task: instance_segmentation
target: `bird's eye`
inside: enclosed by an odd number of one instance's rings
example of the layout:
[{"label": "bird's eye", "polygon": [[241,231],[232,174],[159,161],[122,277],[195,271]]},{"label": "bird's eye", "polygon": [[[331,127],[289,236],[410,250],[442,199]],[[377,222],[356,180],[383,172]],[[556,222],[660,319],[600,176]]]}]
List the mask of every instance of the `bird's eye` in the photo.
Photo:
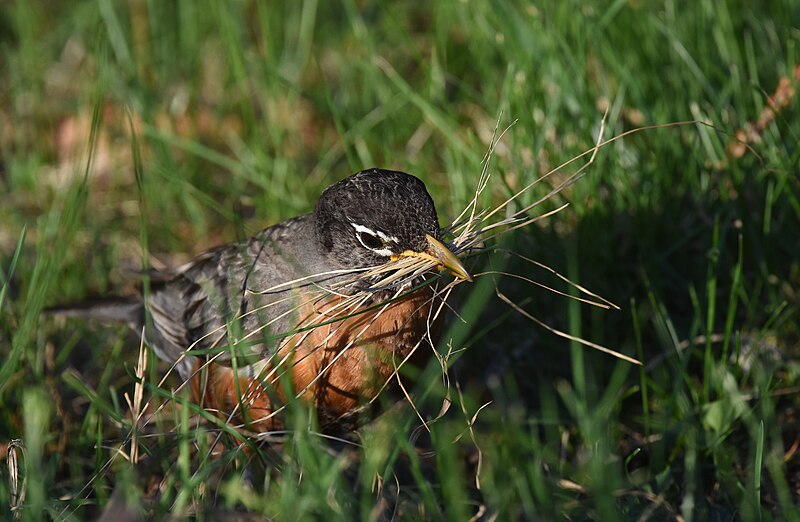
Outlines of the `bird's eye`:
[{"label": "bird's eye", "polygon": [[358,238],[363,245],[369,249],[376,250],[384,248],[384,244],[382,240],[374,235],[366,232],[358,233]]},{"label": "bird's eye", "polygon": [[392,257],[393,251],[389,244],[397,246],[398,242],[397,238],[379,230],[373,230],[363,225],[355,223],[351,223],[356,233],[356,237],[361,244],[365,248],[383,257]]}]

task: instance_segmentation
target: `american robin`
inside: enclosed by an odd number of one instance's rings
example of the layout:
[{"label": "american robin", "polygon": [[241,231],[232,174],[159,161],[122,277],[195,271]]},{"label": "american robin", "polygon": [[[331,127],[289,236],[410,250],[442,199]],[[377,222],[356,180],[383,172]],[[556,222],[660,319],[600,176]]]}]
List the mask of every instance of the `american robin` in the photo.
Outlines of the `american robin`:
[{"label": "american robin", "polygon": [[422,362],[432,351],[422,343],[436,343],[442,313],[433,273],[447,268],[459,280],[472,280],[466,268],[444,243],[433,201],[421,179],[405,173],[374,168],[354,174],[324,190],[313,212],[270,227],[241,242],[218,247],[171,271],[151,274],[151,289],[148,296],[98,301],[87,306],[59,308],[57,314],[127,322],[152,348],[160,358],[172,364],[191,391],[192,400],[230,422],[258,433],[281,427],[278,412],[292,392],[315,407],[323,424],[350,417],[396,377],[398,366],[408,361]]}]

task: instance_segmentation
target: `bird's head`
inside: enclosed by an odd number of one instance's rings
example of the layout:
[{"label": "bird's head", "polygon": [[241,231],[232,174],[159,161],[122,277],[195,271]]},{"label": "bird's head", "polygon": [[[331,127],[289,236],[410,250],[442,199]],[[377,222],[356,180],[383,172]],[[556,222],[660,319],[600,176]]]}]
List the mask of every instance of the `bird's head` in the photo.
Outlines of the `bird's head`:
[{"label": "bird's head", "polygon": [[412,258],[432,262],[432,266],[450,270],[457,277],[471,281],[471,276],[461,262],[442,242],[435,205],[423,182],[414,176],[401,172],[374,168],[359,172],[331,186],[322,193],[315,210],[316,233],[324,249],[344,265],[353,268],[365,268]]}]

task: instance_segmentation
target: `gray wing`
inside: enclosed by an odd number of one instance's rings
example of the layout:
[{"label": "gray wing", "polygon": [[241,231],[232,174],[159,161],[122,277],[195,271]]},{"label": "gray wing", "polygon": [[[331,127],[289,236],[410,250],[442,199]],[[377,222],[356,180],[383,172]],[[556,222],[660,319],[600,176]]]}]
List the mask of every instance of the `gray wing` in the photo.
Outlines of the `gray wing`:
[{"label": "gray wing", "polygon": [[296,280],[319,270],[320,253],[313,236],[313,224],[310,216],[302,216],[267,229],[246,241],[217,248],[204,254],[177,270],[172,278],[154,288],[147,303],[152,321],[146,337],[160,358],[177,365],[178,370],[185,379],[192,371],[192,359],[180,356],[189,350],[208,355],[208,350],[214,351],[215,362],[230,362],[234,352],[239,366],[252,362],[251,357],[261,358],[274,352],[298,319],[292,310],[297,306],[296,289],[299,285]]}]

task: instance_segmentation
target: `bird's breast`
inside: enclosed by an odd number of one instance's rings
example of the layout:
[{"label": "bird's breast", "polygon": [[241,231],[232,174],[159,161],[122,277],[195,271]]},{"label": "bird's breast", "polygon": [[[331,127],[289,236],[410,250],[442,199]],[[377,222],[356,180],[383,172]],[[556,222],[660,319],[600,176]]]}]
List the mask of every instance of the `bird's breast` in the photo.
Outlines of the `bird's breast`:
[{"label": "bird's breast", "polygon": [[223,418],[233,420],[250,430],[260,432],[280,428],[279,412],[290,397],[295,396],[316,408],[322,421],[331,421],[353,413],[374,399],[381,390],[399,377],[398,371],[405,363],[422,364],[429,358],[440,333],[442,304],[430,287],[426,287],[392,301],[362,304],[348,296],[326,295],[318,298],[309,293],[297,292],[298,305],[291,320],[296,326],[293,332],[270,357],[239,371],[237,377],[228,366],[208,364],[191,379],[194,399]]}]

